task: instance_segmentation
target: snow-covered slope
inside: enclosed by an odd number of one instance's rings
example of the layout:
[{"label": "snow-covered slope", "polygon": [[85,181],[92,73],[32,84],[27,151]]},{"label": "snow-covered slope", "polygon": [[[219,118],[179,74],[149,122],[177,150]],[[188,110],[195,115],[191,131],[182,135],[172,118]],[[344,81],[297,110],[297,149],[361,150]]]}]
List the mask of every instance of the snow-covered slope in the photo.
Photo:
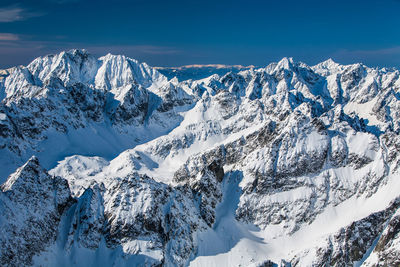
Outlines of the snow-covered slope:
[{"label": "snow-covered slope", "polygon": [[272,266],[277,263],[283,266],[396,266],[400,254],[398,221],[400,202],[399,148],[400,74],[398,70],[372,69],[361,64],[341,65],[330,60],[311,67],[287,57],[263,68],[254,68],[196,80],[168,79],[151,67],[126,57],[109,55],[96,59],[83,50],[73,50],[56,55],[39,58],[26,67],[18,67],[0,84],[5,96],[0,105],[0,153],[3,180],[19,166],[24,165],[8,177],[0,194],[2,215],[0,221],[2,225],[0,259],[2,265],[69,266],[158,266]]}]

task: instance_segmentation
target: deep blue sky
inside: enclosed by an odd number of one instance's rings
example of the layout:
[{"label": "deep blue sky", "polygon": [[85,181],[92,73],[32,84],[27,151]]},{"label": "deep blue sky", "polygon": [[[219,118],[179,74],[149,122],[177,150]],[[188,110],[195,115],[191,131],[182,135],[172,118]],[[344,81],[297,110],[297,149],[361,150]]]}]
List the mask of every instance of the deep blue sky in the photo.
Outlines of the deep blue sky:
[{"label": "deep blue sky", "polygon": [[311,65],[329,58],[344,64],[358,62],[362,62],[370,66],[400,67],[400,0],[309,0],[299,1],[285,0],[267,1],[249,0],[245,1],[211,0],[170,0],[97,1],[83,0],[41,0],[31,1],[0,0],[0,68],[21,64],[26,64],[38,56],[73,48],[85,48],[97,56],[103,55],[109,52],[116,54],[124,54],[155,66],[176,66],[188,64],[205,64],[214,63],[252,65],[262,66],[287,56]]}]

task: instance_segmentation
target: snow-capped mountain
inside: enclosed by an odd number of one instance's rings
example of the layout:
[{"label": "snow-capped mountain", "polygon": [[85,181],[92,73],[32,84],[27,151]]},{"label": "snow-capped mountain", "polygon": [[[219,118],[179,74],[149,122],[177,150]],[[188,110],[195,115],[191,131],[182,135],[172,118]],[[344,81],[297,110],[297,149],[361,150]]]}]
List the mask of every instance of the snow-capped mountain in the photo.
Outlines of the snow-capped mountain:
[{"label": "snow-capped mountain", "polygon": [[84,50],[73,50],[55,55],[38,58],[26,67],[17,67],[0,84],[3,99],[0,105],[0,149],[2,184],[0,196],[1,232],[0,261],[2,266],[160,266],[398,266],[400,256],[400,194],[399,153],[400,71],[392,69],[372,69],[361,64],[341,65],[330,60],[311,66],[286,58],[262,68],[253,68],[195,80],[168,79],[155,69],[124,56],[107,55],[97,59]]},{"label": "snow-capped mountain", "polygon": [[180,113],[193,105],[193,98],[179,87],[175,87],[161,74],[144,63],[122,56],[109,55],[96,59],[85,51],[74,50],[67,52],[38,58],[26,67],[19,67],[6,78],[1,89],[4,95],[0,109],[0,149],[0,158],[3,166],[0,172],[2,181],[14,170],[33,155],[37,155],[46,168],[54,167],[55,162],[69,155],[77,154],[96,155],[111,159],[124,150],[169,132],[183,119]]}]

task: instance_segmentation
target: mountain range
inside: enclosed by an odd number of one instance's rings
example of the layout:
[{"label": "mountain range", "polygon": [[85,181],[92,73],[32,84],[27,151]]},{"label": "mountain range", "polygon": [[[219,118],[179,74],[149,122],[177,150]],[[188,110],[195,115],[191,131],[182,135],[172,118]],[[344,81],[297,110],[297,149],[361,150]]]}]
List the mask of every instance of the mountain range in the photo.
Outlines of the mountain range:
[{"label": "mountain range", "polygon": [[125,56],[108,54],[98,59],[84,50],[73,50],[37,58],[26,66],[20,66],[1,72],[0,89],[0,183],[0,265],[8,266],[398,266],[400,262],[400,153],[400,73],[398,69],[370,68],[362,64],[342,65],[330,59],[312,67],[288,57],[264,67],[237,67],[233,70],[218,72],[218,66],[209,66],[199,75],[200,66],[190,66],[180,78],[174,77],[173,71],[154,68]]}]

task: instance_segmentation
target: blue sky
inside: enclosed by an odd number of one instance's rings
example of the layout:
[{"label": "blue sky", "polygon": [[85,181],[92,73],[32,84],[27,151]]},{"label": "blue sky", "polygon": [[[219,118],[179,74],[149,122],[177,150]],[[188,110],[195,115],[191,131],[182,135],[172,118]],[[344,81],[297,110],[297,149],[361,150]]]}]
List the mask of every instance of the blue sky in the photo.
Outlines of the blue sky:
[{"label": "blue sky", "polygon": [[29,63],[33,59],[38,56],[74,48],[85,48],[97,56],[103,55],[109,52],[116,54],[124,54],[155,66],[176,66],[188,64],[235,64],[263,66],[286,56],[311,65],[329,58],[344,64],[362,62],[370,66],[400,67],[400,0],[327,0],[323,1],[309,0],[300,1],[284,0],[279,1],[257,0],[187,1],[175,0],[167,1],[149,0],[115,1],[71,0],[40,0],[18,1],[0,0],[0,68]]}]

